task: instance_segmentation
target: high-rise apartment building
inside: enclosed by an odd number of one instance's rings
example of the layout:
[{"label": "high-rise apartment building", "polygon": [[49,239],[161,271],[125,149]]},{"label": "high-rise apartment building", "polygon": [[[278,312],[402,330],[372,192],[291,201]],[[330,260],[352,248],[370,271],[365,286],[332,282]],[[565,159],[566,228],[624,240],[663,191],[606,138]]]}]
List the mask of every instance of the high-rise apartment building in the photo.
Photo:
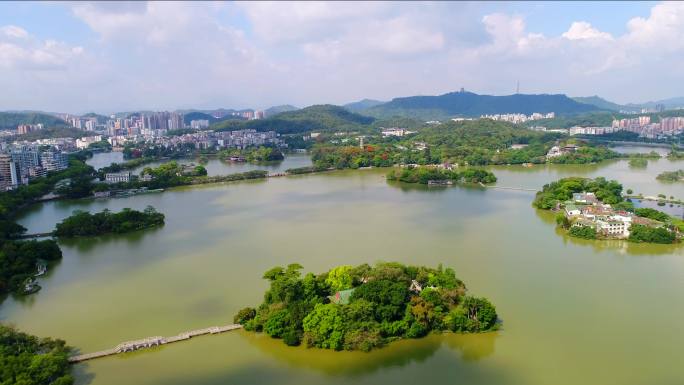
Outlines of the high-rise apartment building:
[{"label": "high-rise apartment building", "polygon": [[20,182],[20,177],[18,168],[16,163],[12,159],[12,155],[5,153],[0,153],[0,190],[5,191],[13,188],[17,186]]}]

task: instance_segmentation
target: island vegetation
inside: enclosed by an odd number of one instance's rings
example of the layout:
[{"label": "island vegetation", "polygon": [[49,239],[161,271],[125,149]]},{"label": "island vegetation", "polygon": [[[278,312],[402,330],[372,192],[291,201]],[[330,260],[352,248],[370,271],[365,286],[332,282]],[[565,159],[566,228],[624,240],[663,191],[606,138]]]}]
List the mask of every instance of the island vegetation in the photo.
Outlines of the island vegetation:
[{"label": "island vegetation", "polygon": [[254,163],[271,162],[275,162],[284,160],[284,155],[278,148],[265,146],[261,146],[257,147],[251,147],[244,149],[231,149],[220,151],[218,155],[221,159],[232,160],[237,159],[241,161],[245,161]]},{"label": "island vegetation", "polygon": [[66,346],[64,341],[45,338],[41,338],[20,332],[11,327],[0,324],[0,384],[35,385],[70,385],[74,383],[68,358],[70,348]]},{"label": "island vegetation", "polygon": [[85,211],[76,211],[70,216],[66,218],[61,222],[57,224],[53,234],[60,237],[96,236],[111,233],[119,234],[136,231],[148,228],[159,226],[164,224],[164,214],[157,212],[152,206],[148,206],[144,211],[139,211],[126,208],[119,212],[112,212],[106,209],[104,211],[93,214]]},{"label": "island vegetation", "polygon": [[622,192],[622,185],[616,181],[609,181],[601,177],[595,179],[570,177],[545,185],[541,191],[537,192],[533,205],[540,209],[557,211],[556,223],[567,231],[570,236],[587,239],[626,239],[632,242],[669,244],[679,242],[684,230],[684,220],[650,208],[635,208],[633,202],[624,199]]},{"label": "island vegetation", "polygon": [[648,160],[644,158],[631,158],[628,163],[630,167],[637,168],[643,168],[647,167],[648,163]]},{"label": "island vegetation", "polygon": [[657,179],[662,181],[671,182],[679,182],[684,181],[684,170],[679,170],[668,172],[667,171],[659,174],[656,178]]},{"label": "island vegetation", "polygon": [[495,183],[497,179],[493,173],[487,170],[482,169],[468,168],[461,171],[435,167],[405,167],[398,169],[394,169],[387,175],[387,179],[391,181],[399,181],[407,183],[432,184],[464,183],[477,184],[488,184]]},{"label": "island vegetation", "polygon": [[480,332],[494,330],[498,327],[495,307],[486,299],[469,296],[463,282],[457,278],[452,269],[407,266],[397,263],[380,263],[373,267],[366,264],[354,267],[346,265],[336,267],[327,272],[317,275],[309,273],[302,277],[300,264],[293,264],[286,267],[275,267],[266,272],[263,278],[269,281],[270,287],[264,295],[264,302],[256,308],[244,308],[236,314],[234,321],[243,325],[247,331],[262,332],[274,338],[282,339],[285,344],[293,346],[303,343],[307,346],[335,350],[359,350],[368,351],[398,339],[422,337],[433,331]]}]

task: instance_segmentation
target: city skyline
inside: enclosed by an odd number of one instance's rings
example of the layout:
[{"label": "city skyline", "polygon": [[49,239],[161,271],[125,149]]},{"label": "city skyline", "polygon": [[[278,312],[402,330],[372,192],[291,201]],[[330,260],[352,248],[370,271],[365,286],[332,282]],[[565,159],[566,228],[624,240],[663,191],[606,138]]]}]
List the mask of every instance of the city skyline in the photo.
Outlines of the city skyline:
[{"label": "city skyline", "polygon": [[671,2],[607,3],[351,3],[133,3],[1,3],[0,11],[0,85],[7,91],[0,96],[0,110],[36,110],[73,113],[187,109],[242,108],[264,109],[274,105],[342,104],[366,98],[382,100],[411,95],[436,95],[464,88],[482,94],[506,95],[515,93],[519,81],[521,93],[562,93],[571,96],[597,95],[618,103],[638,103],[681,96],[678,86],[684,79],[684,74],[677,70],[684,59],[684,4]]}]

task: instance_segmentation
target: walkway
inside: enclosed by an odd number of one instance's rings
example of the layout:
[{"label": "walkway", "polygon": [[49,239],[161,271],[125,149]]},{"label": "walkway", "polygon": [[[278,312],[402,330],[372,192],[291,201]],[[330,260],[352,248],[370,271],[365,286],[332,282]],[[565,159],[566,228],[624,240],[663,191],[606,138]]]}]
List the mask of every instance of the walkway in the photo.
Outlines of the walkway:
[{"label": "walkway", "polygon": [[111,349],[90,353],[73,356],[69,358],[69,363],[77,363],[93,359],[137,350],[177,342],[184,341],[196,336],[211,334],[217,334],[242,328],[241,324],[233,324],[224,326],[216,326],[184,332],[172,337],[164,337],[160,336],[148,337],[143,339],[124,342]]},{"label": "walkway", "polygon": [[480,183],[481,186],[486,188],[495,189],[511,190],[520,191],[524,191],[535,192],[538,190],[528,188],[518,187],[497,186],[486,185],[482,183]]}]

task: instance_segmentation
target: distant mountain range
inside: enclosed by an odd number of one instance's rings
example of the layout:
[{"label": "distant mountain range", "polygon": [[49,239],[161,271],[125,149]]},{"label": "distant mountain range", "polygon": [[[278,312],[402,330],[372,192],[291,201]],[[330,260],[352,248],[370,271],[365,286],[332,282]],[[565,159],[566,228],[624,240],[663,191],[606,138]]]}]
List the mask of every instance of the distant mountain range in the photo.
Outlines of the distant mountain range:
[{"label": "distant mountain range", "polygon": [[343,105],[343,107],[353,112],[360,112],[368,109],[385,103],[386,102],[370,99],[365,99],[358,101],[354,102]]},{"label": "distant mountain range", "polygon": [[588,97],[573,97],[572,99],[578,102],[593,105],[605,110],[618,111],[639,112],[643,109],[655,109],[659,106],[663,106],[665,110],[678,109],[684,108],[684,97],[679,97],[641,103],[630,103],[622,105],[611,102],[598,96],[592,96]]},{"label": "distant mountain range", "polygon": [[358,130],[373,122],[374,118],[354,113],[349,111],[342,107],[333,105],[316,105],[292,111],[283,112],[276,115],[263,119],[244,121],[229,121],[219,122],[211,127],[220,130],[251,129],[255,129],[258,131],[275,131],[282,134],[292,134],[316,131],[349,131]]},{"label": "distant mountain range", "polygon": [[626,106],[614,103],[595,95],[596,96],[584,97],[572,97],[572,99],[580,103],[592,105],[604,110],[617,111],[630,111],[633,109]]},{"label": "distant mountain range", "polygon": [[388,102],[371,107],[361,111],[364,114],[378,118],[399,117],[410,117],[428,120],[438,120],[456,117],[478,117],[485,114],[521,113],[525,114],[554,112],[560,115],[582,113],[600,110],[600,108],[590,104],[580,103],[562,94],[517,94],[504,96],[482,95],[461,91],[435,96],[416,96],[396,98]]},{"label": "distant mountain range", "polygon": [[299,109],[300,108],[290,105],[280,105],[276,106],[273,106],[265,110],[264,113],[266,117],[272,117],[278,114],[285,112],[294,111]]},{"label": "distant mountain range", "polygon": [[46,127],[62,127],[67,126],[67,122],[55,116],[46,113],[38,112],[0,112],[0,129],[6,130],[8,129],[15,130],[19,124],[42,124]]}]

